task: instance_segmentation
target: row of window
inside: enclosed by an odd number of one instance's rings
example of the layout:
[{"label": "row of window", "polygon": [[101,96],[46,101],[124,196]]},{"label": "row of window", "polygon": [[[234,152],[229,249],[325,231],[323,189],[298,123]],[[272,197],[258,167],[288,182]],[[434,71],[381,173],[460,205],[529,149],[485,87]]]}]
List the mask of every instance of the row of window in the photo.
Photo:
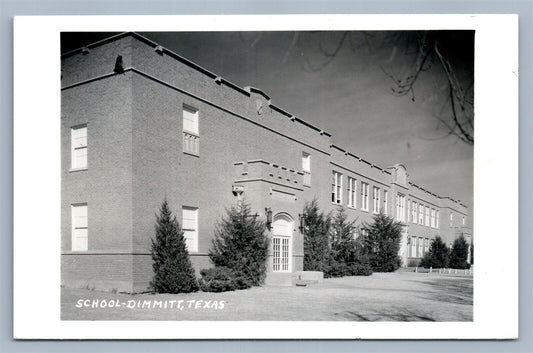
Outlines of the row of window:
[{"label": "row of window", "polygon": [[[183,104],[183,111],[182,115],[183,123],[183,152],[199,156],[199,110]],[[71,128],[71,170],[80,170],[87,169],[88,160],[87,147],[87,124],[83,124]]]},{"label": "row of window", "polygon": [[430,243],[430,239],[428,238],[416,237],[411,237],[410,240],[410,252],[409,256],[412,257],[416,257],[420,258],[424,256],[429,250]]},{"label": "row of window", "polygon": [[428,226],[434,228],[439,228],[439,223],[440,215],[439,210],[424,205],[415,201],[408,200],[407,205],[408,208],[407,213],[407,222],[410,222],[414,224],[418,224]]},{"label": "row of window", "polygon": [[[88,203],[71,204],[71,222],[72,226],[71,243],[71,251],[88,251],[89,228],[88,225]],[[193,207],[183,206],[182,209],[182,228],[186,242],[186,245],[189,252],[198,252],[198,208]]]},{"label": "row of window", "polygon": [[[342,204],[343,202],[342,198],[343,194],[343,181],[342,174],[336,171],[332,171],[331,203]],[[347,192],[348,197],[347,206],[353,208],[357,208],[358,202],[357,186],[358,182],[356,178],[348,177],[347,179],[348,183]],[[370,211],[369,206],[370,186],[367,182],[360,181],[360,199],[359,206],[362,211]],[[379,213],[381,206],[381,188],[372,185],[372,212]],[[383,190],[383,205],[384,213],[387,214],[388,206],[388,190]]]}]

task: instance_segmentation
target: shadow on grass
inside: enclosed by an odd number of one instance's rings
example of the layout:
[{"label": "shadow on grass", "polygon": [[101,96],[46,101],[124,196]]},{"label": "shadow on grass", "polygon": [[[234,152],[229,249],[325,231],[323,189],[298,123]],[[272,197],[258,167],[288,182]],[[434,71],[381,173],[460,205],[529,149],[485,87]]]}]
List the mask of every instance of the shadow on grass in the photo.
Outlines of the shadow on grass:
[{"label": "shadow on grass", "polygon": [[401,309],[397,308],[393,308],[395,309],[386,312],[382,312],[376,311],[368,313],[359,313],[352,311],[346,311],[334,314],[350,320],[357,321],[399,321],[403,322],[414,321],[420,321],[433,322],[437,320],[427,314],[428,313],[415,312],[405,308]]},{"label": "shadow on grass", "polygon": [[429,292],[424,290],[424,293],[428,299],[434,300],[440,302],[464,305],[473,305],[473,280],[462,280],[439,277],[429,281],[424,282],[420,281],[410,281],[416,283],[424,283],[430,286],[434,291]]}]

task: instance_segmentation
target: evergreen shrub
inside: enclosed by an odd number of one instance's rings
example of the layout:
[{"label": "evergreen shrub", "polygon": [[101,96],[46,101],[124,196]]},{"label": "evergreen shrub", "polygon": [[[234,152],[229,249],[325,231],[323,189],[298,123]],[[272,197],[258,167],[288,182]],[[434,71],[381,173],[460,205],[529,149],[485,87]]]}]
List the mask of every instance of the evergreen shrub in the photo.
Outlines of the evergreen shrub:
[{"label": "evergreen shrub", "polygon": [[237,205],[232,207],[228,210],[226,216],[216,225],[215,234],[209,256],[211,260],[216,267],[227,267],[233,271],[237,288],[246,288],[263,284],[266,277],[269,241],[266,232],[266,226],[264,222],[258,219],[257,215],[252,215],[250,205],[241,200]]},{"label": "evergreen shrub", "polygon": [[193,267],[192,267],[186,247],[185,239],[181,228],[177,220],[170,210],[166,198],[162,203],[158,215],[156,215],[155,238],[152,238],[151,255],[152,255],[154,276],[150,284],[152,292],[163,293],[186,293],[198,291],[198,285]]}]

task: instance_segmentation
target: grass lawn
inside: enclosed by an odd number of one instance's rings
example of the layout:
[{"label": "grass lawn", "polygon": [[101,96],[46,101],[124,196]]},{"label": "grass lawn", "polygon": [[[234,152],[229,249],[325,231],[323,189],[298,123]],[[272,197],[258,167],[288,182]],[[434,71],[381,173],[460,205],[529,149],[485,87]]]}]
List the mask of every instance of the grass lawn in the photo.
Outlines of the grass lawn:
[{"label": "grass lawn", "polygon": [[325,320],[364,321],[473,321],[473,277],[439,275],[404,272],[396,273],[375,273],[368,277],[348,277],[333,279],[326,279],[323,283],[311,285],[307,287],[280,287],[268,286],[239,291],[219,293],[161,294],[128,294],[100,292],[81,289],[62,288],[61,301],[61,319],[66,320],[219,320],[231,321],[244,320],[315,321]]}]

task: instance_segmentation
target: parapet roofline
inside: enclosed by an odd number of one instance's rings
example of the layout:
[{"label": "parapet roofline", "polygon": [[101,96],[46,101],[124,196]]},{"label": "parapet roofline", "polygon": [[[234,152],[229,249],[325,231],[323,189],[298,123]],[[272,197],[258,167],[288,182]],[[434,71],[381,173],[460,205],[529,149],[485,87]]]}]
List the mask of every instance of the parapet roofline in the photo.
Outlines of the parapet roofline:
[{"label": "parapet roofline", "polygon": [[359,157],[352,153],[344,149],[337,145],[331,143],[330,147],[338,150],[342,152],[346,155],[353,157],[359,161],[367,164],[371,167],[380,170],[385,173],[391,175],[391,172],[372,163],[363,159],[364,158]]},{"label": "parapet roofline", "polygon": [[270,107],[295,121],[300,123],[319,132],[321,135],[325,135],[331,137],[332,135],[324,130],[317,127],[308,122],[296,117],[271,103],[270,97],[260,89],[248,86],[243,88],[215,74],[201,66],[167,48],[166,48],[135,32],[124,32],[99,41],[97,41],[74,50],[72,50],[61,55],[61,59],[77,54],[83,53],[90,49],[112,42],[125,37],[130,36],[135,38],[154,48],[159,54],[166,54],[172,57],[190,67],[198,71],[215,80],[216,84],[223,84],[249,97],[252,92],[259,94],[266,98]]},{"label": "parapet roofline", "polygon": [[432,192],[431,192],[416,184],[411,182],[408,184],[416,188],[440,199],[447,199],[463,207],[468,208],[468,207],[459,200],[456,200],[448,196],[440,196]]}]

